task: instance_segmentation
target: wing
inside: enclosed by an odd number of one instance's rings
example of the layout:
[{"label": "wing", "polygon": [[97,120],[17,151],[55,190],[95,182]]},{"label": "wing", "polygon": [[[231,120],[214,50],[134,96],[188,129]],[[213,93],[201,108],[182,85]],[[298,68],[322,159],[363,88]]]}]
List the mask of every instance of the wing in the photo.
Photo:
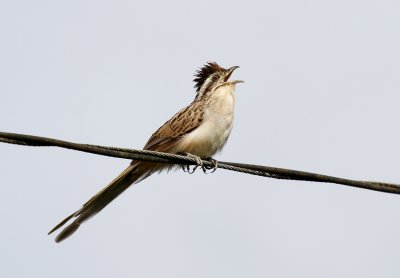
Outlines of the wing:
[{"label": "wing", "polygon": [[145,150],[150,150],[154,151],[167,152],[171,151],[176,144],[178,142],[187,134],[199,127],[203,121],[204,117],[204,106],[199,102],[195,101],[190,105],[180,111],[176,114],[156,131],[150,138],[144,147]]}]

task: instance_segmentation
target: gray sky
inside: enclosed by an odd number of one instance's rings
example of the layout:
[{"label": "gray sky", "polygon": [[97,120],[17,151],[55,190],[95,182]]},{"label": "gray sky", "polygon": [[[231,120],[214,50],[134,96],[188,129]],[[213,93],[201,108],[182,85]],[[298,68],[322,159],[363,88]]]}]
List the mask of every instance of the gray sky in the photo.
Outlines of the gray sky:
[{"label": "gray sky", "polygon": [[[234,76],[247,82],[238,85],[235,125],[230,139],[219,159],[305,170],[351,178],[400,183],[399,111],[400,73],[400,5],[398,1],[289,1],[171,1],[142,3],[133,1],[5,1],[0,3],[0,130],[45,136],[85,143],[141,148],[154,130],[194,98],[193,72],[207,61],[214,60],[226,67],[240,65]],[[54,148],[33,148],[0,144],[0,213],[1,217],[0,244],[0,277],[351,277],[400,277],[400,196],[334,185],[275,180],[219,170],[211,175],[197,174],[189,175],[180,171],[154,176],[133,187],[86,224],[71,238],[57,246],[47,232],[61,219],[78,208],[119,173],[130,162]]]}]

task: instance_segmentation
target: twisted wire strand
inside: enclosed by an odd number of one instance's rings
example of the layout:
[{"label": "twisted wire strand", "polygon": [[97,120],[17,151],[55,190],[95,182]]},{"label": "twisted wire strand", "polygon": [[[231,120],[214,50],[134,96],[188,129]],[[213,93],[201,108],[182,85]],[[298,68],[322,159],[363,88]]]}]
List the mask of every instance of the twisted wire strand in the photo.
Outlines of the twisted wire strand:
[{"label": "twisted wire strand", "polygon": [[[0,132],[0,142],[28,146],[53,146],[112,157],[159,162],[165,163],[185,165],[197,165],[198,163],[195,157],[144,150],[129,149],[124,148],[74,143],[66,141],[44,137],[12,133]],[[354,180],[319,174],[288,169],[265,166],[240,163],[219,161],[216,167],[227,170],[248,174],[278,179],[306,181],[316,182],[333,183],[383,192],[390,193],[400,194],[400,185],[396,184],[379,182]],[[202,160],[202,165],[211,168],[216,166],[210,161],[206,160]]]}]

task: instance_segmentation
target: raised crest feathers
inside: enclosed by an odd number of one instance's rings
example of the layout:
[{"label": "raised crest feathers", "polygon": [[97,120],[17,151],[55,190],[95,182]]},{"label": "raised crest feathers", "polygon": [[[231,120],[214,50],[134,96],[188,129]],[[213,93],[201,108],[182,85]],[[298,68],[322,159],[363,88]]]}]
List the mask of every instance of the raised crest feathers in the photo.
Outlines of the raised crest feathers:
[{"label": "raised crest feathers", "polygon": [[200,89],[209,76],[210,75],[218,71],[222,72],[227,70],[218,65],[216,62],[209,62],[206,64],[198,70],[196,72],[194,76],[195,76],[195,79],[193,81],[196,83],[194,87],[196,90],[196,92],[199,92]]}]

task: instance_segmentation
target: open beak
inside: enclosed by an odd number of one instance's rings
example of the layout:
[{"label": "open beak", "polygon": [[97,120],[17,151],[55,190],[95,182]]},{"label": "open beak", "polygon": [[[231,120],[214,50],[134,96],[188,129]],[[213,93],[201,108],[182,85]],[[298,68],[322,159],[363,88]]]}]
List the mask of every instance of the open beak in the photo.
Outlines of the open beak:
[{"label": "open beak", "polygon": [[228,82],[229,79],[233,72],[238,68],[240,67],[238,66],[234,66],[230,68],[227,71],[226,75],[224,79],[224,82],[232,84],[241,83],[245,82],[241,80],[236,80]]},{"label": "open beak", "polygon": [[226,75],[224,79],[224,82],[227,82],[234,71],[238,68],[240,67],[238,66],[234,66],[230,68],[227,70],[227,71]]}]

